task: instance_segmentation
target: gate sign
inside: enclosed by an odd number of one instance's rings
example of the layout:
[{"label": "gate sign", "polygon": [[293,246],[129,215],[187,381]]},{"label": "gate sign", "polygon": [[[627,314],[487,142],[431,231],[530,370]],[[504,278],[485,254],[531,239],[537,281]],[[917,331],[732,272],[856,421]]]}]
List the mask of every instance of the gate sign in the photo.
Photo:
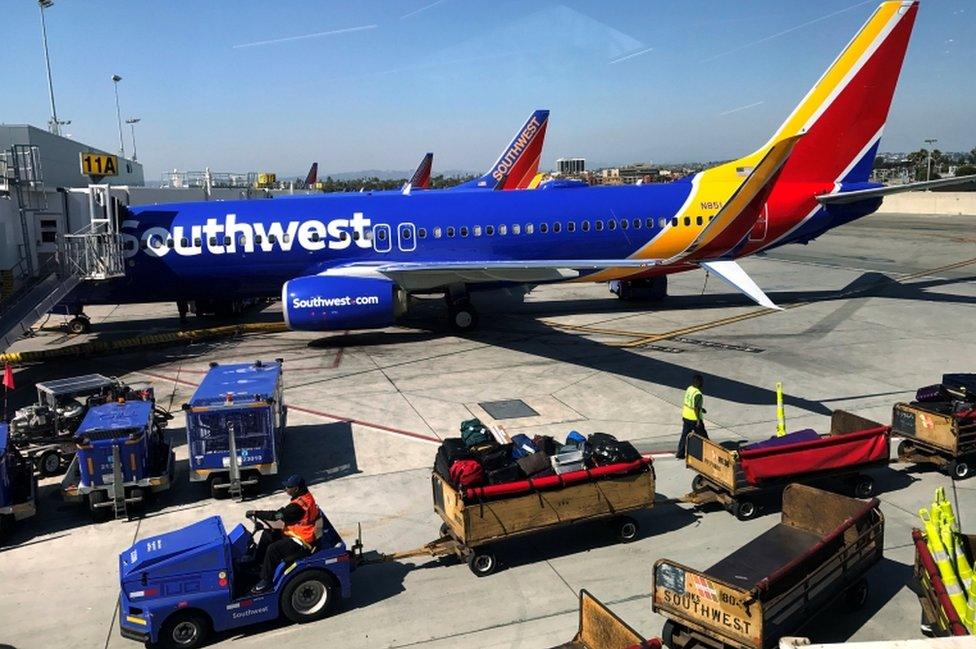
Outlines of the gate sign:
[{"label": "gate sign", "polygon": [[118,157],[115,155],[90,152],[80,152],[81,174],[95,177],[114,176],[118,176]]}]

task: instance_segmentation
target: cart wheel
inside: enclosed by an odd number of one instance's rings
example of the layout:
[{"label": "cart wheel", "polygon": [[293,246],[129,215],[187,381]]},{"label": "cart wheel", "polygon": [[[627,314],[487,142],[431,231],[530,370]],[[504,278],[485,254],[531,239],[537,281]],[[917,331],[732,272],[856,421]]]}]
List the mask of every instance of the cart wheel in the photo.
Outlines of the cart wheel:
[{"label": "cart wheel", "polygon": [[739,501],[734,501],[732,505],[731,512],[738,520],[745,521],[753,518],[758,514],[758,509],[754,502],[747,500],[741,500]]},{"label": "cart wheel", "polygon": [[869,592],[868,582],[864,579],[861,579],[848,589],[844,596],[847,611],[852,611],[857,610],[864,606],[868,598]]},{"label": "cart wheel", "polygon": [[287,584],[281,595],[281,610],[288,619],[296,623],[305,623],[321,619],[327,616],[338,602],[339,596],[339,589],[334,579],[329,573],[319,570],[309,570],[300,574]]},{"label": "cart wheel", "polygon": [[225,487],[221,488],[217,485],[225,485],[229,483],[227,476],[221,475],[215,475],[211,477],[210,482],[211,498],[218,500],[226,499],[230,497],[230,490]]},{"label": "cart wheel", "polygon": [[873,497],[875,493],[875,484],[873,479],[869,476],[859,476],[855,484],[853,492],[855,497],[862,499],[865,499]]},{"label": "cart wheel", "polygon": [[636,520],[630,517],[620,517],[616,523],[616,529],[618,541],[622,543],[629,543],[637,539],[639,535],[639,525]]},{"label": "cart wheel", "polygon": [[663,644],[671,649],[676,649],[676,646],[674,642],[674,634],[679,633],[680,627],[669,619],[665,623],[661,632],[661,640]]},{"label": "cart wheel", "polygon": [[915,447],[914,443],[911,440],[903,439],[899,444],[897,448],[896,454],[899,459],[900,460],[904,461],[903,458],[914,451]]},{"label": "cart wheel", "polygon": [[487,576],[494,573],[497,568],[497,561],[495,555],[487,547],[474,550],[467,558],[467,562],[470,569],[476,576],[481,577]]},{"label": "cart wheel", "polygon": [[207,620],[199,614],[190,612],[186,613],[176,613],[165,621],[160,631],[158,646],[168,649],[193,649],[202,646],[209,633],[209,625]]},{"label": "cart wheel", "polygon": [[107,521],[111,516],[111,512],[109,507],[97,507],[101,503],[106,502],[107,498],[105,492],[101,490],[93,490],[88,495],[88,502],[90,512],[93,522],[98,523]]},{"label": "cart wheel", "polygon": [[60,471],[62,462],[60,454],[57,450],[48,450],[39,456],[36,461],[37,469],[41,476],[50,476],[57,475]]},{"label": "cart wheel", "polygon": [[700,492],[706,488],[707,482],[705,478],[701,474],[697,474],[693,479],[691,485],[693,492]]},{"label": "cart wheel", "polygon": [[446,522],[441,524],[439,531],[441,537],[447,537],[450,533],[450,527]]},{"label": "cart wheel", "polygon": [[948,464],[948,472],[952,479],[957,480],[962,480],[968,478],[972,473],[972,467],[968,461],[959,459],[961,460],[954,460]]}]

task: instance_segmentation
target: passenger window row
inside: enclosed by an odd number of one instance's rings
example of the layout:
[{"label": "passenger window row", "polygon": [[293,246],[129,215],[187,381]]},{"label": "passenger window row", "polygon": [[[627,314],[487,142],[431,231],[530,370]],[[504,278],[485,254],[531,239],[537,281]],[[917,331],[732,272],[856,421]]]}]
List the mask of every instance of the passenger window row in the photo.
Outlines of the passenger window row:
[{"label": "passenger window row", "polygon": [[[437,239],[442,238],[494,236],[532,234],[537,230],[542,234],[567,232],[571,233],[579,231],[586,232],[594,231],[598,232],[634,229],[653,229],[655,225],[654,217],[627,219],[590,220],[546,223],[502,224],[497,226],[489,225],[459,226],[433,227],[429,233],[431,237]],[[428,230],[424,228],[417,228],[417,238],[424,239],[428,237]],[[659,227],[664,228],[668,223],[668,219],[663,217],[658,220]],[[673,222],[677,225],[677,218]]]}]

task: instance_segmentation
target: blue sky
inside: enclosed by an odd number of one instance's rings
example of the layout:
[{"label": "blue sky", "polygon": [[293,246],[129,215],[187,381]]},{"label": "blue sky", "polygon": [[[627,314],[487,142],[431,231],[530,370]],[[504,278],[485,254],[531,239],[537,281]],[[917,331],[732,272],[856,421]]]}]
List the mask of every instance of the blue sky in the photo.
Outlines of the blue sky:
[{"label": "blue sky", "polygon": [[[536,108],[552,109],[543,166],[562,156],[584,156],[593,163],[727,159],[748,152],[766,140],[875,8],[876,1],[827,0],[785,3],[779,0],[641,0],[537,2],[440,0],[333,2],[314,1],[57,0],[46,16],[59,118],[73,120],[66,132],[87,143],[114,151],[118,139],[110,75],[119,73],[123,117],[138,116],[137,143],[149,180],[172,168],[301,173],[316,159],[322,172],[413,168],[426,150],[435,151],[435,170],[487,168],[522,121]],[[976,4],[969,0],[923,0],[881,150],[912,150],[933,136],[944,151],[976,148],[976,93],[971,62],[976,60]],[[37,4],[32,0],[2,0],[5,29],[0,122],[45,125],[49,114]]]}]

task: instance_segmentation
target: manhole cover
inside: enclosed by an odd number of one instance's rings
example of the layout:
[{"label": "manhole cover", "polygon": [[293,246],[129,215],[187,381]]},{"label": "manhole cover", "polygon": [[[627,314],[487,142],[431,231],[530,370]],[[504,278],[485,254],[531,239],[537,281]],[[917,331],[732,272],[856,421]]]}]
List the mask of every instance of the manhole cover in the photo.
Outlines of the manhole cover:
[{"label": "manhole cover", "polygon": [[477,404],[482,408],[493,418],[497,420],[537,416],[539,413],[534,410],[523,401],[519,399],[488,402],[484,402]]}]

